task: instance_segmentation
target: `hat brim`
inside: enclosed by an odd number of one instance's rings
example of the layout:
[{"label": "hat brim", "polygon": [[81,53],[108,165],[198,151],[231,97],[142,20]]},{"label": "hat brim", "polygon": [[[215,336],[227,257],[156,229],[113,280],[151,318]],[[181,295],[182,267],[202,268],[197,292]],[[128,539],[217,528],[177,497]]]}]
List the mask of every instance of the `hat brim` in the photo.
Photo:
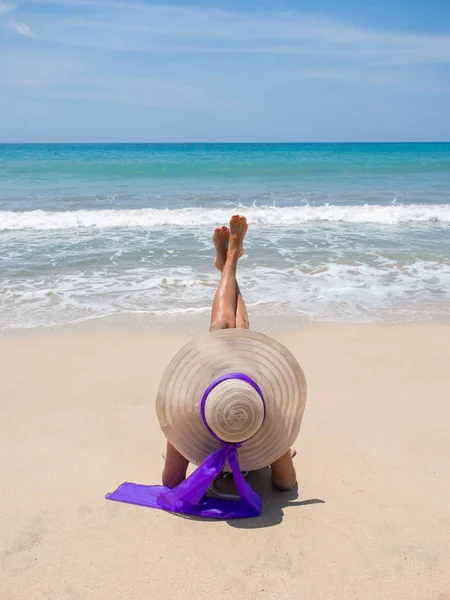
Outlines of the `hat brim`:
[{"label": "hat brim", "polygon": [[188,460],[197,465],[220,446],[220,442],[211,436],[204,424],[200,412],[200,405],[204,392],[213,381],[230,372],[244,373],[253,379],[261,388],[266,405],[266,417],[261,427],[253,437],[242,444],[238,451],[239,463],[242,470],[255,470],[271,464],[285,453],[294,442],[299,432],[306,401],[306,380],[300,365],[290,351],[277,341],[263,334],[243,329],[226,329],[211,332],[190,342],[179,351],[166,369],[159,387],[156,403],[157,415],[163,432],[172,445]]}]

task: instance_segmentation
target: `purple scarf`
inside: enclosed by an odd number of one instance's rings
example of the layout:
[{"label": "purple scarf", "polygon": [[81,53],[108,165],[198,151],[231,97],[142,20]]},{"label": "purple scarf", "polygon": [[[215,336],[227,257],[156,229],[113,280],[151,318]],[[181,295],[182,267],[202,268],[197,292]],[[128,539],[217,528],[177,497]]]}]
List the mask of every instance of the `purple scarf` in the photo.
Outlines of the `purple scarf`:
[{"label": "purple scarf", "polygon": [[[217,379],[208,387],[203,396],[200,407],[201,415],[204,423],[210,434],[221,442],[221,447],[209,455],[187,479],[173,489],[163,486],[150,486],[125,482],[115,491],[106,495],[106,499],[149,507],[157,508],[171,512],[218,519],[246,518],[259,516],[261,512],[261,500],[259,496],[244,478],[240,470],[237,450],[241,444],[234,444],[226,442],[217,437],[206,422],[204,410],[206,400],[211,390],[224,380],[231,379],[238,379],[249,383],[259,394],[263,403],[265,417],[265,404],[262,392],[258,385],[249,377],[241,373],[231,373]],[[231,468],[240,498],[239,500],[231,500],[206,496],[208,490],[214,481],[222,472],[227,460]]]}]

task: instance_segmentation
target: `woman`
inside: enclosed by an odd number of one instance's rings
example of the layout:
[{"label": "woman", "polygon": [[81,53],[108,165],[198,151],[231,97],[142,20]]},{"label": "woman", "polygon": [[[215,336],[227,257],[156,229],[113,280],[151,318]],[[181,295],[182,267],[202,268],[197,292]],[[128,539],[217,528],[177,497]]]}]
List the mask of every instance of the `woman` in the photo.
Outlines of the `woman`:
[{"label": "woman", "polygon": [[[237,263],[244,253],[243,243],[248,227],[246,217],[236,215],[231,218],[229,228],[225,226],[215,230],[213,240],[216,250],[215,266],[221,273],[220,281],[213,301],[210,331],[234,328],[249,329],[249,322],[246,306],[236,279]],[[189,462],[168,440],[162,477],[163,486],[173,488],[181,483],[186,477],[186,473]],[[292,489],[296,483],[296,475],[292,459],[295,453],[290,450],[271,464],[272,482],[277,489],[284,491]]]}]

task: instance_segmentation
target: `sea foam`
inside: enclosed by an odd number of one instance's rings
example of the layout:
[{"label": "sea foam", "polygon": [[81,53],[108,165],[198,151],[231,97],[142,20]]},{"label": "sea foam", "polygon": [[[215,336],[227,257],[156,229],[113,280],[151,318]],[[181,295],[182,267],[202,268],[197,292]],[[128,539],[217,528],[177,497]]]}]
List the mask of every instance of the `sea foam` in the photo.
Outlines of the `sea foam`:
[{"label": "sea foam", "polygon": [[[419,260],[407,265],[399,265],[393,261],[380,264],[347,264],[327,263],[314,270],[297,267],[288,268],[282,263],[278,269],[251,264],[240,268],[239,282],[247,303],[251,310],[251,315],[275,323],[278,318],[292,318],[294,323],[300,319],[346,322],[398,322],[425,321],[450,322],[450,265],[436,262]],[[64,325],[100,318],[134,315],[163,316],[197,314],[208,315],[217,284],[217,275],[213,269],[154,267],[145,266],[123,273],[111,270],[69,271],[63,269],[50,278],[45,273],[24,279],[5,281],[4,288],[0,290],[0,329],[31,328],[39,326]]]},{"label": "sea foam", "polygon": [[117,210],[89,210],[50,212],[39,210],[21,212],[9,211],[0,211],[0,230],[58,230],[84,228],[96,229],[119,228],[143,228],[182,227],[200,228],[209,225],[213,226],[227,221],[233,213],[245,214],[250,224],[262,227],[300,227],[305,224],[318,222],[393,225],[405,223],[450,223],[450,205],[370,205],[348,206],[325,205],[323,206],[277,207],[242,207],[209,209],[205,208],[161,209]]}]

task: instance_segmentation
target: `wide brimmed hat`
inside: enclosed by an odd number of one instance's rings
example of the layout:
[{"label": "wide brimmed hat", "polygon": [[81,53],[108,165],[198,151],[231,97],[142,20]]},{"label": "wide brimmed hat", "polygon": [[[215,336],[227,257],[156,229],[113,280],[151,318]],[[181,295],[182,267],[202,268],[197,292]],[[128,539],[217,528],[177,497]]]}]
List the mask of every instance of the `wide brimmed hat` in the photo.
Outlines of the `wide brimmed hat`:
[{"label": "wide brimmed hat", "polygon": [[[164,486],[150,486],[126,482],[105,497],[111,500],[135,504],[188,515],[221,519],[257,517],[262,511],[261,498],[244,478],[240,470],[254,470],[269,465],[288,451],[298,434],[306,401],[306,383],[302,369],[291,353],[282,345],[265,335],[241,329],[229,329],[212,332],[189,343],[178,352],[163,375],[156,402],[158,418],[166,437],[185,458],[199,466],[189,477],[172,489]],[[239,496],[239,501],[212,497],[208,493],[213,481],[226,469],[231,469]]]},{"label": "wide brimmed hat", "polygon": [[304,374],[297,360],[282,344],[263,334],[243,329],[226,329],[209,333],[188,343],[175,356],[166,370],[161,381],[156,402],[157,415],[164,434],[173,446],[189,461],[198,465],[224,443],[237,444],[239,465],[242,470],[255,470],[271,464],[285,453],[294,442],[298,434],[306,402],[306,383]]}]

